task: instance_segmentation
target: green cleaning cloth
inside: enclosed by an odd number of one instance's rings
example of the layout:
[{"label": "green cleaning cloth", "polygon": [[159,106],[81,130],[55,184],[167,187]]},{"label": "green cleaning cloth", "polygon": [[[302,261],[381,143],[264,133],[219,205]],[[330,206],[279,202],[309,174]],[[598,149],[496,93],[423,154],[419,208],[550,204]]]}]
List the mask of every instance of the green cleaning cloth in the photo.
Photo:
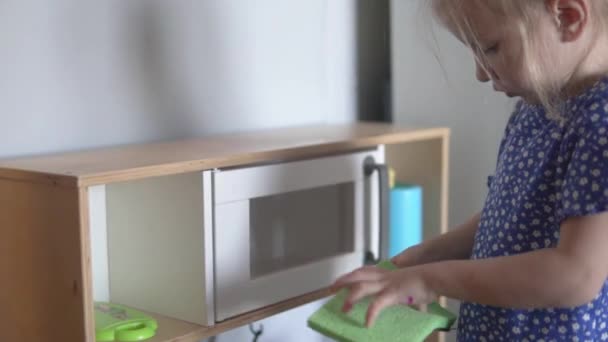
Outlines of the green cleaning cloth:
[{"label": "green cleaning cloth", "polygon": [[[342,290],[311,316],[308,320],[308,326],[324,335],[341,342],[399,341],[404,342],[422,342],[436,330],[449,330],[456,319],[456,315],[435,303],[428,305],[427,312],[421,312],[404,305],[397,305],[384,309],[378,317],[372,327],[366,328],[365,323],[366,312],[370,303],[370,298],[362,300],[354,305],[349,313],[342,313],[342,307],[348,291]],[[397,268],[389,261],[383,261],[377,267],[393,270]]]}]

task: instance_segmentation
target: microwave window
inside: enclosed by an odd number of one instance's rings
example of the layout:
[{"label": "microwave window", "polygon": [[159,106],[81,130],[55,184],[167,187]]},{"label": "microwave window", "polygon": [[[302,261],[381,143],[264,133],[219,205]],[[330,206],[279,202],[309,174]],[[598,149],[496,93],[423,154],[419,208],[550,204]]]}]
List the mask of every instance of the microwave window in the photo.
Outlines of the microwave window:
[{"label": "microwave window", "polygon": [[253,278],[318,261],[354,251],[354,227],[355,183],[345,183],[334,185],[250,199],[250,271]]}]

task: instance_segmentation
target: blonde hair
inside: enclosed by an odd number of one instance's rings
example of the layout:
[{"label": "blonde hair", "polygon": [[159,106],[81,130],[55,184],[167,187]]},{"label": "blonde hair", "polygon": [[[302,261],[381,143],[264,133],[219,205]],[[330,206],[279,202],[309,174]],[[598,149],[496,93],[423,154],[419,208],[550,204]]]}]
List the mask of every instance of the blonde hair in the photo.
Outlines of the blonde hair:
[{"label": "blonde hair", "polygon": [[[548,63],[542,63],[535,53],[535,49],[543,46],[543,42],[536,39],[535,31],[537,26],[539,11],[546,11],[545,0],[430,0],[431,8],[436,18],[441,18],[454,24],[461,35],[465,37],[472,37],[474,43],[478,43],[477,34],[472,28],[469,17],[470,13],[466,13],[463,7],[464,1],[479,6],[485,6],[496,13],[507,17],[514,25],[521,38],[523,51],[523,62],[530,79],[531,86],[539,102],[546,110],[549,116],[555,118],[562,118],[562,108],[563,103],[560,85],[544,83],[542,75],[548,72],[547,67]],[[591,7],[589,11],[592,20],[598,23],[597,27],[605,31],[608,30],[608,0],[590,0]],[[480,66],[487,72],[485,63],[478,61]],[[483,56],[483,51],[477,51],[476,58],[479,54]],[[545,59],[550,56],[544,56]]]}]

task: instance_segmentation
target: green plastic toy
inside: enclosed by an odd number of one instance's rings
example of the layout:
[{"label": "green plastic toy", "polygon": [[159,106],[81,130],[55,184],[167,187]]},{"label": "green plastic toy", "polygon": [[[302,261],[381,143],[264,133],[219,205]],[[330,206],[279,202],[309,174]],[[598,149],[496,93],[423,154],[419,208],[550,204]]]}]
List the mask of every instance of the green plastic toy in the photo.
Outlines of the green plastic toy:
[{"label": "green plastic toy", "polygon": [[138,311],[118,304],[103,302],[96,302],[94,306],[95,310],[96,342],[107,342],[118,341],[123,342],[142,341],[150,338],[154,336],[158,326],[156,321],[152,318]]}]

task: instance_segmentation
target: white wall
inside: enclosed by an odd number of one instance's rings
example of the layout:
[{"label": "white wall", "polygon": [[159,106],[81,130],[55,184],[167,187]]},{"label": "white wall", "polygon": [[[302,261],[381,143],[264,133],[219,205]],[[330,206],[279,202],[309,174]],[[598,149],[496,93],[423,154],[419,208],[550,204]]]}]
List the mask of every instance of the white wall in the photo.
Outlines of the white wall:
[{"label": "white wall", "polygon": [[[356,118],[355,0],[175,0],[169,1],[131,0],[82,1],[78,0],[30,1],[2,0],[0,7],[0,158],[228,132],[317,123],[351,121]],[[306,328],[306,319],[319,304],[314,303],[289,313],[264,320],[265,330],[262,341],[321,341],[322,337]],[[251,340],[248,328],[244,327],[218,337],[218,342]]]},{"label": "white wall", "polygon": [[[450,127],[452,131],[450,154],[449,196],[449,223],[450,227],[460,224],[474,213],[480,210],[487,192],[486,183],[487,176],[492,173],[494,169],[499,141],[512,106],[513,102],[502,95],[494,93],[490,85],[479,83],[475,78],[474,62],[471,53],[455,39],[442,29],[435,27],[435,34],[431,32],[430,12],[425,9],[426,0],[391,0],[393,93],[393,115],[397,123],[421,125],[438,125]],[[455,303],[452,309],[457,310]]]},{"label": "white wall", "polygon": [[0,157],[13,156],[236,131],[337,121],[355,120],[355,33],[353,27],[353,0],[318,0],[296,1],[274,0],[222,0],[126,1],[116,0],[85,2],[76,0],[38,1],[4,0],[0,5],[0,138]]}]

